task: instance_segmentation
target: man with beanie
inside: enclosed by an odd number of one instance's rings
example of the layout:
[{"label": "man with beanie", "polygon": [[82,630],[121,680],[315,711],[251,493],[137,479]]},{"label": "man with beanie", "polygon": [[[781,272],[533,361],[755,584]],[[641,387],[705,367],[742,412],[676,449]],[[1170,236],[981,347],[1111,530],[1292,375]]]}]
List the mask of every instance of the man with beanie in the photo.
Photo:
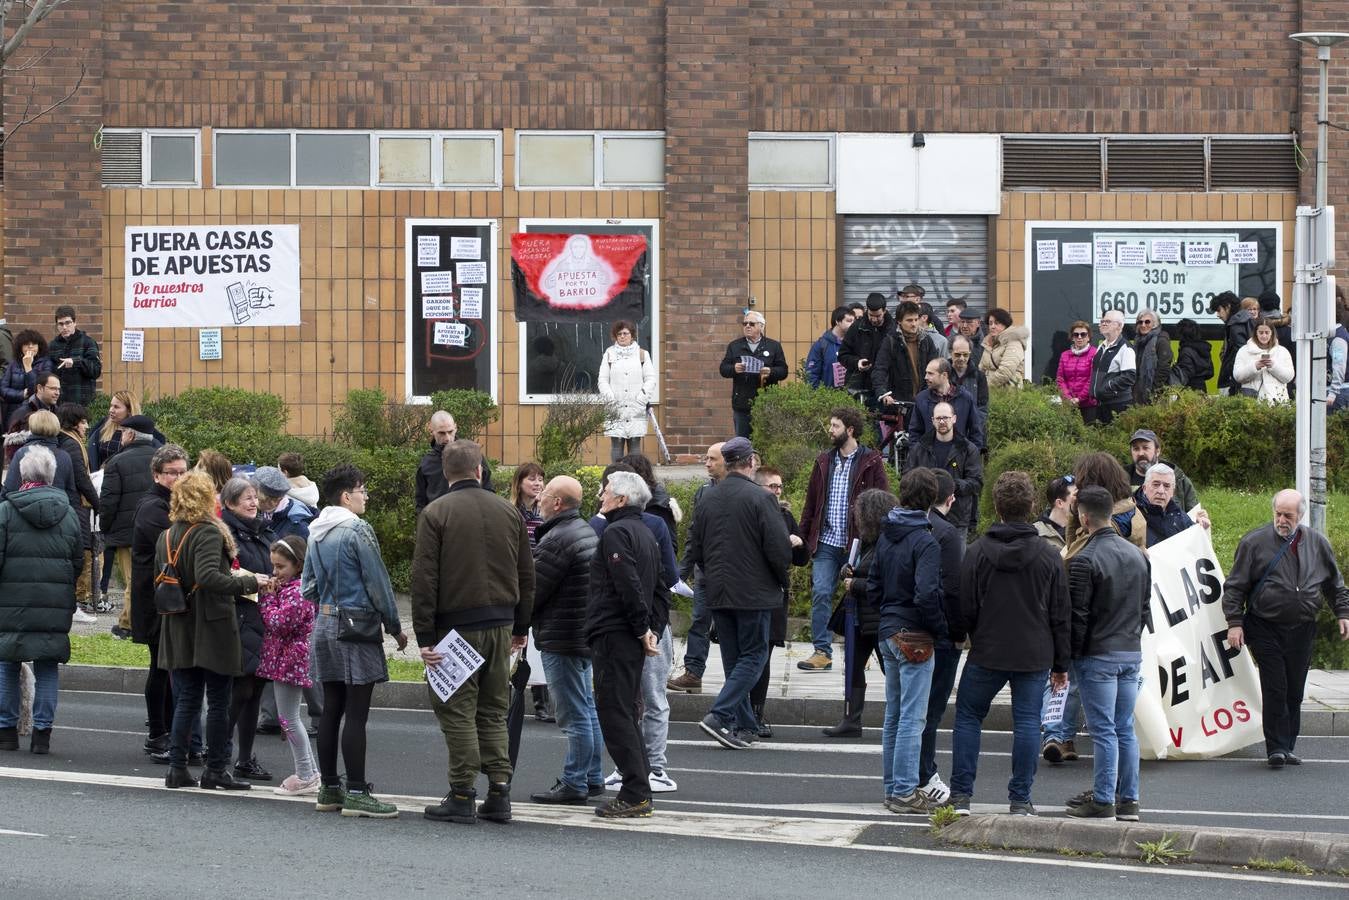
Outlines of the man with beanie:
[{"label": "man with beanie", "polygon": [[790,373],[781,343],[765,336],[766,320],[762,314],[749,309],[742,314],[741,323],[743,332],[741,337],[729,343],[719,369],[721,377],[732,379],[732,408],[735,434],[748,440],[751,432],[750,414],[753,402],[761,388],[785,380]]},{"label": "man with beanie", "polygon": [[895,322],[887,311],[885,294],[873,291],[867,298],[865,315],[855,321],[844,338],[839,350],[838,361],[846,368],[846,385],[849,391],[855,394],[870,408],[875,409],[876,403],[873,382],[874,367],[882,342],[895,330]]}]

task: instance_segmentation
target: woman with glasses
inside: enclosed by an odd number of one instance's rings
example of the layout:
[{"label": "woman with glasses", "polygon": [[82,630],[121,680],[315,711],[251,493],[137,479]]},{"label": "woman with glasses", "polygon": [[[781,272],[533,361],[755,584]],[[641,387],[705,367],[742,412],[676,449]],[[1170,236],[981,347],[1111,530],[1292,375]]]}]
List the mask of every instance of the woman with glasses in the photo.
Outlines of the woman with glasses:
[{"label": "woman with glasses", "polygon": [[1097,402],[1091,395],[1091,377],[1096,348],[1091,342],[1091,328],[1085,321],[1077,320],[1069,328],[1070,346],[1060,357],[1056,380],[1061,396],[1065,402],[1079,409],[1094,407]]}]

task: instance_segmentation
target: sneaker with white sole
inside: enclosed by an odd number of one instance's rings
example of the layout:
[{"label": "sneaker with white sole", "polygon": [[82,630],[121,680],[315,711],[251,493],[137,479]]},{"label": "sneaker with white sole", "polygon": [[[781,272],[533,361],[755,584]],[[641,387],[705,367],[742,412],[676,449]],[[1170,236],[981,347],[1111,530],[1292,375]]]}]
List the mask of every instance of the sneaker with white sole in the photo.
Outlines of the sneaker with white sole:
[{"label": "sneaker with white sole", "polygon": [[297,775],[293,774],[284,779],[280,785],[274,789],[275,793],[284,796],[294,796],[317,795],[321,784],[321,776],[317,773],[308,780],[301,780]]},{"label": "sneaker with white sole", "polygon": [[940,806],[946,803],[950,796],[950,791],[940,777],[939,773],[934,773],[925,785],[919,788],[918,792],[927,798],[935,806]]},{"label": "sneaker with white sole", "polygon": [[88,624],[93,624],[98,622],[97,617],[87,612],[82,608],[77,606],[72,619],[73,623]]},{"label": "sneaker with white sole", "polygon": [[654,793],[661,793],[677,791],[678,787],[674,779],[664,770],[655,770],[649,773],[649,784],[650,790]]},{"label": "sneaker with white sole", "polygon": [[604,785],[605,790],[612,791],[617,791],[621,789],[623,780],[622,774],[616,769],[605,778]]}]

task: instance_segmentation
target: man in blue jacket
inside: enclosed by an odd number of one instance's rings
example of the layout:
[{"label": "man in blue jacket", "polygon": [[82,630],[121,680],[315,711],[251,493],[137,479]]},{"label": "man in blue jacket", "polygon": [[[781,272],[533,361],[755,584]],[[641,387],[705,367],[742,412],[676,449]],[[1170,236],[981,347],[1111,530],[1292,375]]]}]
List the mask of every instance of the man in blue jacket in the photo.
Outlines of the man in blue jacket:
[{"label": "man in blue jacket", "polygon": [[843,368],[835,369],[839,352],[844,338],[855,319],[853,312],[847,306],[839,306],[834,309],[831,315],[831,327],[814,342],[806,358],[806,378],[810,388],[826,387],[843,388],[846,372]]}]

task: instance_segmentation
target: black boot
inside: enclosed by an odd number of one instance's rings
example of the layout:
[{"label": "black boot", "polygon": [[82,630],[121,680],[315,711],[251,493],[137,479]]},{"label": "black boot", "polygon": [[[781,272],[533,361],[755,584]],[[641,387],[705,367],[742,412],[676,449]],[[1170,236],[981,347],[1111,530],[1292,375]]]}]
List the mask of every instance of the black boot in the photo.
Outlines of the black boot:
[{"label": "black boot", "polygon": [[0,728],[0,751],[17,751],[19,747],[18,732],[16,727],[8,727],[6,728]]},{"label": "black boot", "polygon": [[228,770],[222,769],[217,771],[208,769],[202,773],[199,786],[206,790],[248,790],[252,787],[248,782],[234,779]]},{"label": "black boot", "polygon": [[50,748],[51,728],[41,729],[33,728],[31,735],[31,742],[30,747],[31,753],[38,755],[46,755],[50,753]]},{"label": "black boot", "polygon": [[476,791],[471,787],[452,787],[440,804],[424,807],[424,817],[434,821],[452,822],[462,824],[475,824],[477,819],[476,808]]},{"label": "black boot", "polygon": [[861,722],[865,700],[865,689],[851,691],[849,696],[845,703],[845,715],[837,725],[823,729],[823,734],[828,737],[840,738],[845,737],[862,737],[862,726]]},{"label": "black boot", "polygon": [[756,732],[758,737],[762,739],[771,739],[774,733],[771,727],[766,721],[764,714],[764,705],[760,704],[752,707],[756,723]]},{"label": "black boot", "polygon": [[546,686],[536,685],[531,688],[535,709],[535,716],[537,721],[545,723],[555,723],[556,719],[551,709],[551,699]]},{"label": "black boot", "polygon": [[197,779],[193,777],[190,771],[185,767],[170,767],[165,777],[165,787],[170,788],[197,787],[198,783]]},{"label": "black boot", "polygon": [[503,823],[511,822],[511,803],[509,793],[509,783],[503,782],[494,782],[489,784],[488,794],[478,811],[478,816],[483,819]]}]

